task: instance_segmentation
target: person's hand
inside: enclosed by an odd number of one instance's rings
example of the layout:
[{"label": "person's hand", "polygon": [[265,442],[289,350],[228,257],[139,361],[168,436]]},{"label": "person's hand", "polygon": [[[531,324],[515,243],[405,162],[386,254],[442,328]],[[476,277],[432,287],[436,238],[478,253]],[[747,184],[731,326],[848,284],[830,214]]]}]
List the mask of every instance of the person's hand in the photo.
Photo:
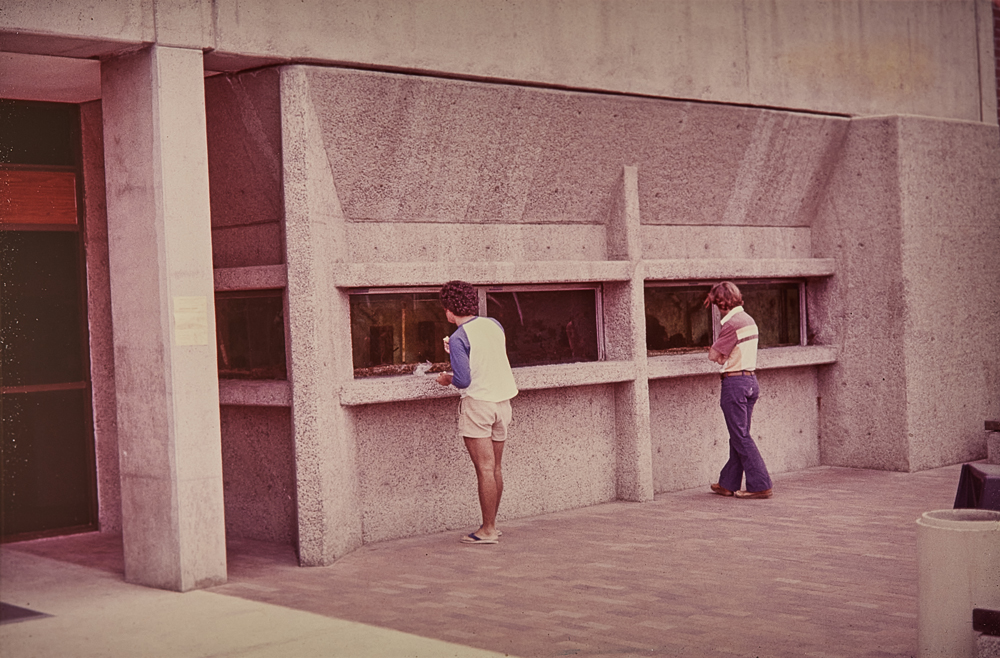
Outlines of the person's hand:
[{"label": "person's hand", "polygon": [[451,385],[453,377],[452,373],[443,372],[438,375],[436,379],[437,383],[443,386]]},{"label": "person's hand", "polygon": [[450,337],[445,336],[443,340],[444,345],[444,349],[446,353],[450,354],[450,347],[449,343],[450,341]]}]

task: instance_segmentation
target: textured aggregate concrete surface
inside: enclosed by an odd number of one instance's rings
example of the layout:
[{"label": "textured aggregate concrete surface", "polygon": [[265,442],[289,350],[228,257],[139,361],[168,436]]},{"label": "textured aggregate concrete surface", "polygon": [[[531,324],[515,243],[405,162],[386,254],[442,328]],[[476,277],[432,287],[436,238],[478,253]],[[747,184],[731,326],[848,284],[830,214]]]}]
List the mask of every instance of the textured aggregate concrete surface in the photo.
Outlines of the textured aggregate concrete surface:
[{"label": "textured aggregate concrete surface", "polygon": [[[3,601],[55,615],[0,627],[0,642],[20,655],[48,655],[77,641],[95,656],[104,648],[151,646],[150,637],[161,643],[158,656],[183,648],[185,655],[284,655],[294,645],[301,656],[505,655],[527,656],[870,657],[917,655],[917,579],[916,519],[927,510],[952,508],[960,470],[956,465],[915,473],[820,467],[778,475],[772,500],[746,501],[712,495],[706,487],[659,495],[649,503],[610,503],[508,522],[499,546],[464,546],[457,531],[366,545],[327,567],[299,568],[291,546],[241,540],[229,542],[229,583],[206,590],[181,594],[123,584],[120,537],[95,534],[3,545]],[[249,620],[258,620],[243,634],[234,631]],[[35,564],[34,578],[18,571]],[[86,632],[71,622],[86,618]],[[72,568],[73,578],[52,577]]]},{"label": "textured aggregate concrete surface", "polygon": [[[995,105],[978,91],[993,84],[984,71],[989,58],[989,0],[958,2],[951,0],[839,2],[835,0],[677,0],[670,2],[619,1],[612,8],[599,0],[508,2],[501,0],[443,3],[438,0],[374,0],[346,3],[317,0],[225,0],[161,3],[138,0],[107,2],[6,0],[0,18],[7,51],[96,58],[113,54],[130,44],[154,43],[205,51],[205,70],[230,71],[299,59],[349,63],[414,71],[443,71],[458,75],[731,103],[775,105],[778,98],[788,107],[831,112],[872,114],[905,113],[976,120],[995,115]],[[51,62],[32,62],[29,69],[19,62],[13,68],[21,85],[50,74]]]}]

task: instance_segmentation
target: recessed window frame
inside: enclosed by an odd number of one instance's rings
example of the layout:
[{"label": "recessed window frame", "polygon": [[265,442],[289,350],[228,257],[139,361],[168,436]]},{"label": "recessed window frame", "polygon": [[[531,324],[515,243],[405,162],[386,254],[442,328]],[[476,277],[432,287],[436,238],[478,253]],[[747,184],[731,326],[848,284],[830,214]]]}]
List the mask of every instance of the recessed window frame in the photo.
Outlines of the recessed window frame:
[{"label": "recessed window frame", "polygon": [[[807,305],[806,292],[807,284],[806,280],[798,277],[784,278],[769,278],[737,279],[729,279],[743,291],[745,287],[760,285],[787,284],[796,284],[798,289],[798,304],[799,334],[797,343],[765,346],[761,345],[758,349],[773,349],[779,347],[795,347],[808,345]],[[661,288],[704,287],[706,296],[711,288],[719,280],[646,280],[643,288],[656,287]],[[712,344],[717,340],[721,329],[721,315],[717,306],[710,305],[712,330]],[[673,354],[692,353],[707,350],[707,345],[687,348],[678,348]],[[647,355],[651,357],[658,356],[671,356],[664,350],[650,350],[647,344]],[[757,321],[757,316],[751,314]]]},{"label": "recessed window frame", "polygon": [[[798,294],[799,341],[795,344],[787,344],[767,346],[760,346],[759,349],[772,349],[780,347],[798,347],[808,345],[807,307],[806,292],[807,285],[805,279],[795,278],[761,278],[759,279],[732,279],[734,283],[743,291],[744,286],[779,284],[797,284]],[[718,317],[719,325],[713,324],[716,338],[721,328],[721,316]],[[713,305],[713,319],[718,313],[718,308]],[[752,313],[750,315],[757,321],[758,317]]]},{"label": "recessed window frame", "polygon": [[[414,372],[419,363],[381,364],[358,367],[354,362],[355,337],[354,332],[353,306],[350,300],[353,296],[370,295],[391,295],[410,294],[414,295],[431,294],[437,296],[440,290],[440,286],[390,286],[386,287],[368,287],[352,288],[347,290],[349,301],[349,318],[351,341],[352,367],[354,379],[366,379],[390,376],[405,376]],[[447,360],[443,362],[432,362],[426,373],[442,372],[451,368]],[[440,314],[440,321],[445,323],[444,311],[441,307]]]},{"label": "recessed window frame", "polygon": [[[714,305],[711,309],[710,322],[712,335],[710,338],[709,345],[658,349],[653,351],[649,347],[647,334],[647,356],[653,357],[692,353],[707,350],[718,334],[718,317]],[[646,280],[644,284],[644,309],[645,307],[646,288],[704,288],[704,295],[707,296],[712,284],[701,280]],[[644,325],[644,330],[648,333],[648,323],[646,316],[650,315],[646,308],[643,319]]]},{"label": "recessed window frame", "polygon": [[[223,290],[215,291],[214,296],[216,320],[216,346],[218,375],[220,380],[239,381],[288,381],[290,368],[287,296],[284,288],[262,288],[260,289]],[[272,364],[267,367],[275,368],[269,373],[273,376],[255,376],[251,374],[245,374],[234,368],[227,369],[222,365],[223,339],[224,331],[220,316],[220,301],[231,299],[250,299],[256,298],[277,299],[280,303],[282,348],[283,364]],[[248,337],[250,331],[248,326]]]},{"label": "recessed window frame", "polygon": [[[575,283],[536,284],[474,284],[478,294],[479,307],[478,314],[482,316],[488,316],[488,298],[491,293],[513,293],[552,292],[582,290],[594,291],[594,305],[597,358],[593,361],[587,360],[582,363],[606,360],[604,316],[603,309],[603,285],[599,283]],[[356,295],[405,294],[438,294],[441,286],[388,286],[386,287],[365,287],[351,288],[346,291],[349,298]],[[419,364],[395,364],[394,367],[384,368],[389,372],[384,375],[372,372],[377,366],[356,367],[352,361],[355,380],[381,376],[404,376],[414,371]],[[441,368],[442,364],[434,363],[425,371],[431,373],[450,368],[450,363],[445,362],[449,368]],[[354,321],[352,318],[351,325],[352,355],[354,351]],[[441,314],[443,319],[445,313],[442,307]],[[515,367],[536,367],[527,365]],[[453,326],[449,334],[455,330]]]},{"label": "recessed window frame", "polygon": [[584,283],[529,284],[510,284],[477,286],[480,299],[480,315],[488,315],[487,300],[488,294],[492,292],[512,293],[517,292],[551,292],[585,290],[590,290],[594,292],[597,358],[592,361],[579,361],[574,363],[600,362],[606,360],[605,326],[603,310],[603,285],[599,283]]}]

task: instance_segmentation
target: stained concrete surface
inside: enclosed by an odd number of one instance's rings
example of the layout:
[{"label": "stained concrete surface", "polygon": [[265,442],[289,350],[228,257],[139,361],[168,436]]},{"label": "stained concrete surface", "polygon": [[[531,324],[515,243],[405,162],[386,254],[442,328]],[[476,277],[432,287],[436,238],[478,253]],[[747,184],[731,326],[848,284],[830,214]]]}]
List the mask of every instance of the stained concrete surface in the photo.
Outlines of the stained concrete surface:
[{"label": "stained concrete surface", "polygon": [[711,495],[706,487],[659,495],[650,503],[611,503],[508,522],[499,546],[463,546],[456,531],[366,545],[327,567],[298,568],[292,547],[249,541],[229,542],[228,584],[183,594],[124,584],[120,538],[99,533],[3,545],[0,599],[53,616],[0,626],[0,645],[8,656],[93,655],[174,656],[469,656],[500,654],[523,656],[885,657],[917,655],[917,579],[916,520],[923,511],[952,508],[960,470],[957,464],[914,474],[821,467],[776,476],[774,499],[745,501]]}]

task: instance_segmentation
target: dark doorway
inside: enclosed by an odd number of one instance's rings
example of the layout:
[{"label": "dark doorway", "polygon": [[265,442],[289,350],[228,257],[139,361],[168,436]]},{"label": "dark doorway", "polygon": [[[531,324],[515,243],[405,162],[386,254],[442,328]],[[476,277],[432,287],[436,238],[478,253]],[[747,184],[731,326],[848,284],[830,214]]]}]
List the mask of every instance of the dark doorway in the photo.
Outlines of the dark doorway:
[{"label": "dark doorway", "polygon": [[3,541],[97,529],[96,485],[89,368],[83,236],[80,207],[79,112],[76,105],[0,100],[0,214],[0,410],[2,511],[0,529]]}]

